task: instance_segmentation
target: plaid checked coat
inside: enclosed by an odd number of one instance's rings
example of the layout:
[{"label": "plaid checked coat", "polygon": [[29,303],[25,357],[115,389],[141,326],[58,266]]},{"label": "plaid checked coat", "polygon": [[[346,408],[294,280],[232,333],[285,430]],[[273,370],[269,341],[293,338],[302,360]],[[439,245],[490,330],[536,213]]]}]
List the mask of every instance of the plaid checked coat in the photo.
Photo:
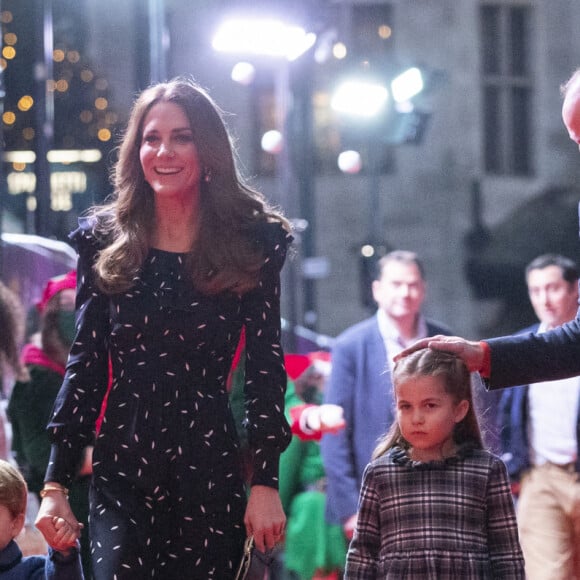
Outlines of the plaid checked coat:
[{"label": "plaid checked coat", "polygon": [[463,446],[456,456],[440,461],[425,463],[411,461],[402,448],[395,447],[366,467],[360,498],[358,522],[347,556],[345,580],[396,579],[438,580],[451,579],[524,579],[524,560],[519,544],[515,513],[505,466],[499,458],[486,451]]}]

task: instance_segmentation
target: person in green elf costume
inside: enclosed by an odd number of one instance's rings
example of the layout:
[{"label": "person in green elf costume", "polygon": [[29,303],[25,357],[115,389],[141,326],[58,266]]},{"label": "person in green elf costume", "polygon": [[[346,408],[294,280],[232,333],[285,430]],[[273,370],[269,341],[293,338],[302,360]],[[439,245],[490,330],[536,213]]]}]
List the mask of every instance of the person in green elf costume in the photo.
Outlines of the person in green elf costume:
[{"label": "person in green elf costume", "polygon": [[[334,405],[321,405],[323,388],[330,368],[329,352],[319,352],[306,355],[286,355],[285,360],[289,379],[286,394],[286,413],[295,433],[311,434],[310,441],[294,436],[286,451],[282,454],[280,464],[280,495],[287,518],[286,534],[284,546],[284,563],[290,577],[301,580],[336,578],[344,568],[347,546],[341,526],[329,524],[325,521],[326,487],[325,474],[318,440],[323,432],[333,432],[345,426],[342,415]],[[296,430],[297,424],[302,423],[302,429]]]},{"label": "person in green elf costume", "polygon": [[[288,379],[285,397],[285,413],[294,435],[289,446],[280,456],[279,491],[287,519],[285,541],[276,551],[278,556],[283,552],[284,567],[283,580],[330,580],[338,578],[345,564],[347,546],[341,526],[327,524],[324,517],[325,505],[325,475],[319,445],[319,441],[323,434],[335,432],[345,427],[342,411],[337,405],[322,404],[322,391],[330,369],[330,355],[326,352],[314,352],[307,355],[293,354],[284,355]],[[243,363],[244,338],[243,332],[228,379],[230,403],[238,432],[242,456],[247,452],[247,437],[244,426],[245,414],[243,390],[245,377]],[[251,479],[250,460],[243,462],[247,467],[246,479]],[[271,574],[281,574],[274,564]]]}]

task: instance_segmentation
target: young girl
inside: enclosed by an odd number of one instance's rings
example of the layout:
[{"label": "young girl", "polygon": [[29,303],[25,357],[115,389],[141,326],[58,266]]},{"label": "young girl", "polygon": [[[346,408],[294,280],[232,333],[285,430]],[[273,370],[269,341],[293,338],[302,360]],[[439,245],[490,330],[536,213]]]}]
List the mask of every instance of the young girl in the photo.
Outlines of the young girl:
[{"label": "young girl", "polygon": [[393,380],[396,404],[396,421],[376,449],[372,461],[366,468],[359,503],[357,526],[348,552],[345,579],[483,579],[487,578],[524,579],[524,562],[518,539],[516,520],[505,466],[499,459],[484,449],[476,415],[473,406],[469,373],[463,362],[453,354],[423,348],[400,360],[395,367]]}]

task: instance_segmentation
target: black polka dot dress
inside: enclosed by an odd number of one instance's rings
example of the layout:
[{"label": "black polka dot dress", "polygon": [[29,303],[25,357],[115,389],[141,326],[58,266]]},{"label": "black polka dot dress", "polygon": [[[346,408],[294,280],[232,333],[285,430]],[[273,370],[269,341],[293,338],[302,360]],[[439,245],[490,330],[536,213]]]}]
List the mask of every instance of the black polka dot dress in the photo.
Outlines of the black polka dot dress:
[{"label": "black polka dot dress", "polygon": [[263,224],[256,233],[256,242],[264,248],[264,262],[258,287],[241,297],[228,292],[208,298],[190,286],[182,273],[185,255],[152,249],[131,290],[109,297],[96,288],[91,265],[100,246],[89,220],[84,220],[71,237],[78,247],[77,337],[72,348],[65,377],[49,427],[53,445],[47,480],[70,484],[83,447],[94,438],[94,425],[106,392],[110,365],[113,379],[101,430],[95,444],[90,522],[90,532],[94,574],[98,580],[153,578],[233,579],[245,535],[243,520],[246,498],[237,436],[225,384],[242,328],[246,331],[246,404],[248,436],[253,453],[253,484],[278,487],[278,458],[290,441],[290,431],[282,410],[286,380],[280,338],[279,276],[291,238],[279,224]]}]

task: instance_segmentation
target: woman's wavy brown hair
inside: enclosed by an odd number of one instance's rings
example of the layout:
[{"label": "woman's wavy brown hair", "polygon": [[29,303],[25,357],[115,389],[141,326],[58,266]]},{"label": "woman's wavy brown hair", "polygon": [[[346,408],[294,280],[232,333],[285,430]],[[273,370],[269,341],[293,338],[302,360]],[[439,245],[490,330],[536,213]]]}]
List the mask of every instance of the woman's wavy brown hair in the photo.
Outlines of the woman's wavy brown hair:
[{"label": "woman's wavy brown hair", "polygon": [[[454,427],[453,438],[457,445],[469,443],[481,449],[484,445],[478,420],[474,406],[470,374],[464,362],[456,355],[451,353],[425,348],[416,351],[398,361],[393,369],[393,391],[400,382],[417,377],[442,377],[445,390],[452,398],[456,405],[463,400],[468,400],[469,408],[465,417]],[[409,443],[403,437],[397,421],[395,420],[386,434],[382,437],[373,453],[373,459],[383,455],[394,446],[399,446],[405,449],[410,447]]]},{"label": "woman's wavy brown hair", "polygon": [[255,242],[256,228],[259,223],[278,221],[289,231],[289,225],[282,215],[269,206],[262,195],[244,183],[236,167],[235,152],[220,109],[203,89],[190,79],[180,78],[146,88],[134,103],[123,139],[118,150],[118,158],[111,175],[115,191],[111,202],[93,209],[91,213],[96,217],[97,231],[106,241],[106,246],[99,254],[95,266],[99,286],[105,293],[112,294],[124,291],[131,287],[150,249],[150,234],[154,231],[155,209],[154,192],[145,180],[139,156],[145,117],[154,105],[161,102],[172,102],[182,108],[188,118],[204,175],[212,176],[210,180],[201,179],[198,230],[195,242],[186,260],[186,267],[196,288],[210,295],[229,289],[240,293],[255,287],[264,257],[262,247]]}]

